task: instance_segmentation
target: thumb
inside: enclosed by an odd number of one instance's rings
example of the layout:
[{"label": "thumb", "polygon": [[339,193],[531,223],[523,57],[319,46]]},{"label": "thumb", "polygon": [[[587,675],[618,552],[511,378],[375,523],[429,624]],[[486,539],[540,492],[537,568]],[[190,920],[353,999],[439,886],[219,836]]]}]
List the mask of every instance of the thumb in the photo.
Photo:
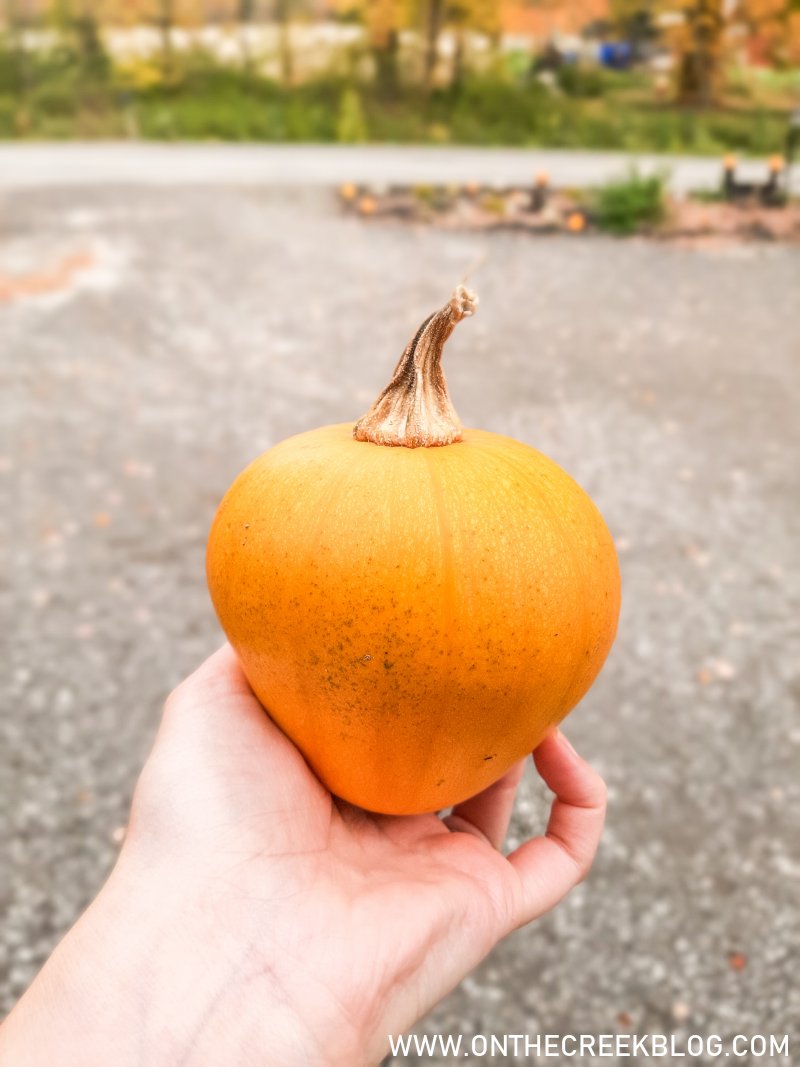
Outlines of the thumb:
[{"label": "thumb", "polygon": [[284,767],[287,760],[302,760],[294,745],[273,722],[254,694],[232,647],[226,643],[177,686],[167,699],[155,744],[154,756],[167,751],[189,754],[194,762],[222,774],[241,770],[243,763],[257,762],[262,774],[268,772],[270,763],[277,759]]},{"label": "thumb", "polygon": [[298,750],[273,722],[254,695],[232,648],[226,644],[174,690],[168,699],[154,746],[137,784],[131,814],[131,835],[174,849],[207,833],[209,827],[244,826],[272,826],[279,812],[287,834],[294,832],[290,815],[314,798],[331,800],[315,778]]}]

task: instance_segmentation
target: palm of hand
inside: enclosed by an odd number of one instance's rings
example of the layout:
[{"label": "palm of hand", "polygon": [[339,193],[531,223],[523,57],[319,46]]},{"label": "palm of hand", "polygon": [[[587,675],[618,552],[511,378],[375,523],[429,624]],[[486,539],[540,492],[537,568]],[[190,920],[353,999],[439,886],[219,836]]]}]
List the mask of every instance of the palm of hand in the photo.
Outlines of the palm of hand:
[{"label": "palm of hand", "polygon": [[[251,691],[229,647],[216,654],[171,696],[157,742],[137,789],[129,836],[129,852],[157,869],[184,899],[185,915],[206,953],[224,951],[231,964],[222,991],[216,978],[208,979],[207,1003],[219,1003],[220,994],[235,998],[243,1025],[258,1028],[258,1006],[268,995],[290,1006],[292,1039],[319,1063],[375,1063],[384,1052],[387,1034],[404,1030],[446,993],[507,933],[550,908],[588,871],[603,822],[604,788],[601,780],[556,733],[536,751],[537,767],[557,794],[546,835],[529,841],[507,858],[500,853],[522,764],[485,793],[459,806],[446,821],[433,814],[405,817],[372,816],[330,796],[289,741],[267,717]],[[290,1063],[281,1052],[274,1062]]]}]

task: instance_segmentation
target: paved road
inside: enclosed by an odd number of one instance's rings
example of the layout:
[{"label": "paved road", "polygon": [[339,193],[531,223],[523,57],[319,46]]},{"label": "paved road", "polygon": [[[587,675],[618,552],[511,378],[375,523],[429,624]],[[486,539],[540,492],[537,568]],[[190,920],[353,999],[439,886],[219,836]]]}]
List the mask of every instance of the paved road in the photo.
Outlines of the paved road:
[{"label": "paved road", "polygon": [[[603,847],[592,875],[553,915],[508,939],[423,1025],[428,1032],[561,1033],[791,1034],[799,1042],[800,728],[798,721],[798,513],[800,252],[767,245],[702,252],[647,242],[442,233],[340,217],[331,192],[219,188],[117,189],[95,186],[0,195],[0,271],[41,280],[0,305],[1,545],[9,564],[0,583],[0,630],[4,638],[0,732],[0,803],[4,809],[0,989],[9,1004],[99,886],[115,856],[136,774],[148,749],[165,693],[221,640],[203,584],[204,541],[215,505],[236,472],[256,453],[292,432],[362,414],[414,329],[476,258],[482,309],[453,336],[446,368],[463,420],[534,443],[571,471],[596,499],[618,540],[625,601],[619,640],[601,680],[568,722],[568,734],[608,778],[611,806]],[[532,778],[525,785],[511,833],[514,842],[543,826],[546,798]]]},{"label": "paved road", "polygon": [[[547,171],[555,185],[595,187],[623,173],[634,163],[645,173],[667,170],[672,189],[677,193],[718,187],[722,171],[719,159],[605,152],[393,146],[281,145],[179,145],[138,143],[94,144],[7,144],[0,146],[0,188],[103,185],[107,184],[189,186],[221,184],[239,186],[321,186],[351,181],[380,185],[394,183],[456,183],[474,180],[490,183],[528,183],[539,170]],[[743,161],[739,170],[743,179],[764,180],[766,161]],[[800,167],[794,168],[793,189],[800,194]]]}]

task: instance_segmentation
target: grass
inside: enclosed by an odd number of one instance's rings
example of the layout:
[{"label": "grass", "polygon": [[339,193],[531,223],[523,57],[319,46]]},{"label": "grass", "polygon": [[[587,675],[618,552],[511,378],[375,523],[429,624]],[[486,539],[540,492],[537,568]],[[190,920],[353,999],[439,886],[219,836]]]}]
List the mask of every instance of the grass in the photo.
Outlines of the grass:
[{"label": "grass", "polygon": [[562,88],[557,94],[522,72],[498,71],[467,76],[459,87],[426,94],[411,86],[383,96],[372,87],[336,74],[319,76],[291,89],[262,76],[218,63],[200,51],[180,56],[173,76],[166,79],[153,60],[117,69],[95,52],[87,58],[78,48],[60,47],[44,53],[17,53],[8,42],[0,42],[0,138],[53,139],[134,136],[158,140],[187,140],[423,143],[612,149],[713,154],[731,151],[763,155],[781,150],[786,130],[786,110],[762,104],[694,113],[652,102],[642,73],[630,75],[579,69],[561,76]]}]

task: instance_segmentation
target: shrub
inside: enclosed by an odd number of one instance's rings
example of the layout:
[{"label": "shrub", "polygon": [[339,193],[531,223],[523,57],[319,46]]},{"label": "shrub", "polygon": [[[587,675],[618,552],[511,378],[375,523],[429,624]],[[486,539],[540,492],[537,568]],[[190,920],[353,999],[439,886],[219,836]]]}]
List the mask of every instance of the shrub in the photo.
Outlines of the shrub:
[{"label": "shrub", "polygon": [[368,140],[368,130],[359,94],[355,88],[348,86],[342,93],[340,101],[336,127],[336,140],[342,143],[362,143]]},{"label": "shrub", "polygon": [[566,95],[581,98],[596,98],[602,96],[606,87],[606,81],[601,70],[597,68],[585,66],[577,63],[568,63],[559,67],[556,76],[558,86]]},{"label": "shrub", "polygon": [[663,219],[665,212],[664,190],[665,186],[665,174],[642,176],[634,168],[623,178],[609,183],[596,192],[593,199],[593,211],[598,227],[608,232],[622,235],[634,233],[643,226],[654,226]]},{"label": "shrub", "polygon": [[425,143],[613,149],[643,151],[763,154],[780,151],[786,134],[786,110],[775,107],[690,112],[646,101],[647,75],[636,72],[615,72],[578,65],[564,67],[559,77],[564,93],[555,94],[527,75],[530,64],[520,52],[512,61],[487,64],[482,73],[467,69],[458,85],[427,94],[407,76],[390,96],[374,91],[374,84],[358,76],[357,64],[334,64],[330,70],[289,88],[263,75],[255,63],[248,68],[224,63],[204,49],[175,52],[168,77],[157,57],[112,64],[90,19],[66,21],[52,47],[23,49],[12,37],[0,35],[0,137],[117,137],[133,126],[141,136],[160,139],[201,139],[274,141]]}]

